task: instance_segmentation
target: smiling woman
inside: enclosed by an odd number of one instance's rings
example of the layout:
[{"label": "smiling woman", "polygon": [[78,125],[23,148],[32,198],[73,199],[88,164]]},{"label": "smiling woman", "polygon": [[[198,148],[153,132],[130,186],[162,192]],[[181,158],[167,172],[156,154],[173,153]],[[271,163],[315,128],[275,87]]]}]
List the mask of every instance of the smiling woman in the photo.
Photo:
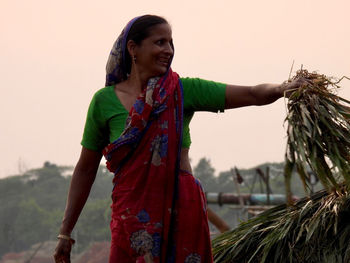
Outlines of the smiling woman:
[{"label": "smiling woman", "polygon": [[298,80],[285,84],[263,84],[255,86],[238,86],[191,78],[180,78],[170,67],[174,52],[171,28],[166,19],[156,16],[147,15],[131,19],[114,44],[107,63],[106,86],[97,92],[90,103],[84,131],[81,154],[72,177],[66,208],[54,257],[57,262],[70,262],[70,252],[73,241],[70,235],[89,194],[103,153],[107,161],[107,168],[115,174],[113,181],[111,230],[112,234],[110,262],[212,262],[211,246],[208,226],[206,201],[200,182],[193,177],[188,155],[190,144],[189,124],[195,111],[208,111],[215,112],[243,106],[268,104],[281,97],[285,90],[303,85],[303,80]]},{"label": "smiling woman", "polygon": [[[174,53],[174,49],[172,41],[172,34],[171,27],[164,18],[155,16],[143,16],[136,20],[130,30],[126,39],[126,48],[124,56],[126,65],[126,71],[131,75],[135,75],[130,72],[132,69],[145,74],[149,71],[150,75],[144,77],[147,79],[153,76],[161,75],[165,73],[169,66]],[[134,63],[134,67],[132,67],[132,59]],[[155,69],[157,66],[162,68]]]},{"label": "smiling woman", "polygon": [[150,30],[150,36],[142,41],[141,45],[136,44],[134,41],[128,41],[127,46],[128,52],[135,62],[135,66],[131,68],[137,72],[137,73],[142,72],[146,80],[154,76],[160,76],[166,72],[170,64],[172,57],[174,53],[172,42],[172,34],[170,26],[167,24],[159,24],[161,25],[154,26],[152,30]]}]

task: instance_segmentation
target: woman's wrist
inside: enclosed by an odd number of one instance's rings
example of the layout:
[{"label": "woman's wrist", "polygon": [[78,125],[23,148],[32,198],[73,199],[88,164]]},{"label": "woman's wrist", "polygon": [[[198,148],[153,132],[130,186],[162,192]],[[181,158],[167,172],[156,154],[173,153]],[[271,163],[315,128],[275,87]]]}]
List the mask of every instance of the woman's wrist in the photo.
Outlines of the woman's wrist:
[{"label": "woman's wrist", "polygon": [[65,240],[70,242],[72,246],[75,242],[75,241],[74,239],[69,236],[71,235],[59,234],[57,237],[57,239],[61,240]]},{"label": "woman's wrist", "polygon": [[284,96],[285,87],[283,86],[283,82],[282,84],[269,84],[271,88],[272,92],[271,93],[271,97],[272,101],[274,101]]},{"label": "woman's wrist", "polygon": [[285,81],[284,82],[280,84],[280,87],[281,97],[285,96],[285,94],[288,89],[288,83],[289,82]]},{"label": "woman's wrist", "polygon": [[61,226],[59,233],[60,234],[68,236],[71,236],[72,229],[66,226]]}]

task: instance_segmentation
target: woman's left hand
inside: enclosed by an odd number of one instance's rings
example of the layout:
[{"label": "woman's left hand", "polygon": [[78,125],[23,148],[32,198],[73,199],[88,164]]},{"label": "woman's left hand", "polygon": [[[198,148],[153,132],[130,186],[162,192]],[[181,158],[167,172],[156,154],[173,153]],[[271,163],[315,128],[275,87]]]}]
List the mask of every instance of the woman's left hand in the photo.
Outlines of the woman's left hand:
[{"label": "woman's left hand", "polygon": [[301,87],[309,85],[312,85],[312,81],[308,79],[302,77],[291,81],[286,81],[282,83],[280,87],[282,95],[283,96],[288,98],[291,94],[294,91],[300,88]]}]

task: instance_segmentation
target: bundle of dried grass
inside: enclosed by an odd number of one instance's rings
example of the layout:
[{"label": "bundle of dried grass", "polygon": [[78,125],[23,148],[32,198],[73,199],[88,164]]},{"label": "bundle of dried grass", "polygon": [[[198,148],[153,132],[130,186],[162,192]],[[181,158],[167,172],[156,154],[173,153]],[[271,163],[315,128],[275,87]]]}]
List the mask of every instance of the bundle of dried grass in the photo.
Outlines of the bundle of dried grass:
[{"label": "bundle of dried grass", "polygon": [[350,223],[348,219],[350,215],[350,116],[349,101],[338,96],[334,93],[342,79],[337,80],[315,73],[310,73],[305,70],[300,70],[290,81],[301,77],[310,81],[309,83],[290,93],[287,106],[288,112],[286,119],[288,126],[287,132],[288,136],[285,171],[287,195],[291,197],[290,184],[292,171],[296,170],[303,182],[306,192],[309,188],[309,173],[310,169],[319,178],[325,188],[325,190],[304,198],[295,204],[291,203],[273,208],[248,221],[243,223],[237,228],[220,236],[213,240],[213,250],[215,262],[279,262],[328,262],[350,262]]},{"label": "bundle of dried grass", "polygon": [[341,80],[346,77],[336,80],[317,73],[310,73],[306,70],[299,70],[292,80],[302,78],[309,80],[310,84],[303,86],[291,93],[287,105],[288,113],[286,119],[288,126],[287,132],[288,136],[287,148],[285,162],[286,189],[289,197],[291,196],[290,185],[291,174],[295,167],[304,185],[305,191],[308,192],[309,173],[310,169],[319,179],[323,185],[329,192],[333,191],[339,191],[340,184],[343,180],[348,187],[350,187],[350,114],[349,101],[336,95],[336,91]]},{"label": "bundle of dried grass", "polygon": [[302,262],[315,263],[345,263],[350,262],[350,224],[349,220],[350,212],[350,197],[349,192],[345,191],[345,188],[340,188],[341,195],[331,194],[324,190],[301,200],[293,206],[281,205],[268,210],[256,217],[240,224],[238,228],[225,233],[213,240],[213,247],[214,261],[222,263],[234,262],[235,263],[261,263],[265,262],[272,263],[298,263]]}]

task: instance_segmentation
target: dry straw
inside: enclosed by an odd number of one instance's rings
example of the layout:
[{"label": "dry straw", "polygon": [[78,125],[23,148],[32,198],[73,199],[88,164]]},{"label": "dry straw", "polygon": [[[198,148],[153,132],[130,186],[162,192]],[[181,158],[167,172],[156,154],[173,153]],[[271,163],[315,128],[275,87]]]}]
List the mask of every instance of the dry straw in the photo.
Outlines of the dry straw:
[{"label": "dry straw", "polygon": [[346,77],[336,80],[317,73],[310,73],[306,70],[300,69],[289,82],[299,78],[307,79],[309,83],[290,93],[287,104],[287,143],[285,167],[286,190],[287,196],[291,197],[290,182],[293,170],[298,173],[304,185],[305,191],[309,194],[310,171],[316,174],[325,189],[315,194],[310,195],[294,204],[289,197],[289,203],[269,209],[258,216],[240,224],[236,229],[225,233],[213,240],[213,252],[215,262],[260,262],[304,262],[315,263],[350,262],[350,193],[350,114],[349,101],[336,95],[336,91],[339,86],[340,81]]},{"label": "dry straw", "polygon": [[288,111],[286,121],[288,123],[287,132],[288,138],[285,159],[285,167],[286,189],[289,198],[291,196],[290,185],[290,181],[293,169],[296,169],[304,185],[305,191],[308,192],[308,184],[311,172],[315,174],[321,182],[326,190],[330,192],[340,190],[340,184],[344,181],[347,187],[350,187],[350,114],[349,101],[336,95],[337,90],[340,82],[344,77],[339,80],[335,80],[324,75],[314,73],[310,73],[306,70],[300,69],[290,81],[301,78],[309,80],[309,85],[308,83],[291,93],[287,105]]}]

